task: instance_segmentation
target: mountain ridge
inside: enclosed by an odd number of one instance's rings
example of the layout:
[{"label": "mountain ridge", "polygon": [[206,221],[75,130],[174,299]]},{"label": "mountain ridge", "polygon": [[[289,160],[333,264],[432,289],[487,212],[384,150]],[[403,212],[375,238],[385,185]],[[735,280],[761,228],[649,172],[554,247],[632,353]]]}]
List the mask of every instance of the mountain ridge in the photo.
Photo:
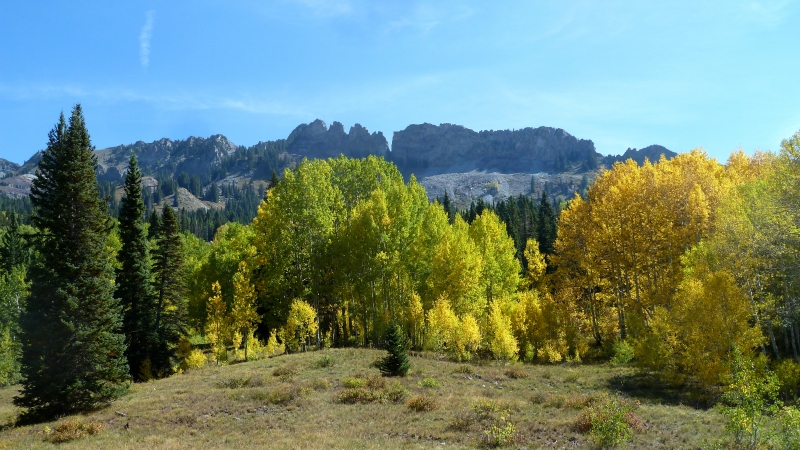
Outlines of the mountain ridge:
[{"label": "mountain ridge", "polygon": [[[196,177],[200,188],[193,191],[200,198],[211,185],[237,184],[258,180],[263,183],[270,179],[272,173],[293,167],[303,158],[328,158],[342,155],[358,158],[375,155],[393,162],[407,178],[413,173],[431,192],[431,199],[440,191],[461,194],[460,204],[479,198],[497,200],[513,195],[540,195],[546,185],[556,189],[552,194],[570,196],[584,174],[591,179],[599,168],[631,157],[641,165],[646,157],[656,162],[662,153],[669,159],[677,155],[660,145],[652,145],[639,150],[630,148],[622,155],[603,156],[597,152],[591,140],[577,138],[560,128],[546,127],[475,131],[457,124],[414,124],[392,134],[392,147],[381,132],[372,132],[356,122],[346,133],[341,122],[335,121],[329,126],[321,119],[297,126],[286,139],[262,142],[249,147],[237,145],[222,134],[174,140],[163,138],[149,143],[141,141],[96,150],[99,181],[117,184],[121,182],[131,153],[136,153],[142,173],[163,180]],[[15,169],[12,176],[0,181],[0,194],[26,196],[41,153],[37,152],[21,166],[0,159],[0,173],[4,167]],[[509,184],[507,189],[480,189],[475,187],[486,184],[486,174],[497,174],[491,183]],[[535,179],[525,184],[523,176],[535,174]],[[460,176],[441,178],[449,173]]]}]

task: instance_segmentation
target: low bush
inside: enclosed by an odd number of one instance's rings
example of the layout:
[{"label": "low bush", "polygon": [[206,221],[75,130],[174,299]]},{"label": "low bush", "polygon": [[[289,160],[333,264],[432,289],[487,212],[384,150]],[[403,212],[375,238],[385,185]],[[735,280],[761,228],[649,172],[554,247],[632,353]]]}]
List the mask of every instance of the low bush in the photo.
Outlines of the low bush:
[{"label": "low bush", "polygon": [[330,356],[329,355],[325,355],[320,358],[314,361],[313,363],[313,367],[318,369],[331,367],[335,364],[335,360]]},{"label": "low bush", "polygon": [[800,410],[792,407],[784,407],[778,416],[780,425],[780,433],[777,438],[780,448],[787,449],[800,449]]},{"label": "low bush", "polygon": [[104,428],[104,424],[100,422],[84,422],[79,419],[66,419],[55,427],[55,429],[48,433],[46,429],[46,439],[53,443],[61,443],[99,434]]},{"label": "low bush", "polygon": [[326,390],[330,388],[330,384],[328,380],[323,378],[324,379],[314,379],[312,382],[311,387],[315,390]]},{"label": "low bush", "polygon": [[381,375],[377,374],[372,374],[366,378],[365,383],[366,387],[373,389],[383,389],[386,385],[386,381]]},{"label": "low bush", "polygon": [[287,382],[292,380],[298,373],[297,367],[290,365],[286,366],[279,367],[273,370],[273,376],[278,377],[281,381],[285,381]]},{"label": "low bush", "polygon": [[418,412],[426,412],[435,410],[439,407],[438,402],[432,397],[425,395],[420,395],[411,399],[407,403],[407,407],[412,410]]},{"label": "low bush", "polygon": [[519,368],[514,367],[506,369],[504,373],[506,377],[513,379],[524,379],[529,377],[530,375],[526,370]]},{"label": "low bush", "polygon": [[508,411],[504,411],[488,428],[484,429],[481,436],[483,444],[489,447],[499,447],[508,445],[514,442],[518,437],[515,426],[511,421]]},{"label": "low bush", "polygon": [[355,388],[348,388],[339,393],[338,398],[337,396],[339,402],[347,404],[366,403],[381,402],[381,397],[378,392],[361,387],[357,387]]},{"label": "low bush", "polygon": [[255,377],[250,377],[243,376],[239,377],[234,377],[218,382],[217,385],[218,387],[223,388],[235,389],[249,387],[260,387],[264,385],[263,379],[257,376]]},{"label": "low bush", "polygon": [[468,365],[459,365],[453,372],[453,373],[469,375],[475,375],[476,373],[472,367]]},{"label": "low bush", "polygon": [[441,386],[440,382],[433,378],[425,378],[417,383],[419,386],[425,388],[437,388]]},{"label": "low bush", "polygon": [[644,426],[640,419],[633,415],[633,411],[638,407],[638,403],[615,397],[611,397],[594,405],[587,407],[574,425],[576,430],[584,433],[588,432],[596,443],[603,448],[621,444],[631,439],[634,432],[644,432]]},{"label": "low bush", "polygon": [[448,429],[455,431],[468,431],[475,422],[475,415],[470,412],[460,412],[455,415],[453,419],[448,426]]},{"label": "low bush", "polygon": [[489,400],[480,400],[472,404],[472,409],[474,413],[479,420],[483,420],[492,417],[493,413],[500,411],[500,409],[497,404],[493,401]]},{"label": "low bush", "polygon": [[786,359],[776,364],[774,372],[778,379],[780,384],[780,389],[779,391],[781,399],[785,402],[791,402],[800,398],[800,363],[796,363],[789,359]]},{"label": "low bush", "polygon": [[341,384],[346,388],[361,388],[366,386],[366,380],[362,378],[354,377],[346,377],[341,380]]},{"label": "low bush", "polygon": [[397,403],[401,402],[406,399],[409,393],[400,383],[395,382],[386,387],[381,396],[387,401],[393,403]]},{"label": "low bush", "polygon": [[634,349],[628,342],[623,340],[619,340],[614,343],[612,347],[612,356],[610,362],[614,365],[624,365],[630,362],[634,358],[635,354]]},{"label": "low bush", "polygon": [[301,393],[294,389],[284,387],[276,390],[263,391],[250,393],[250,397],[254,400],[261,401],[267,404],[276,405],[287,405],[296,398],[300,396]]},{"label": "low bush", "polygon": [[201,349],[192,349],[184,360],[182,366],[186,369],[198,369],[203,367],[207,364],[208,360],[206,356]]}]

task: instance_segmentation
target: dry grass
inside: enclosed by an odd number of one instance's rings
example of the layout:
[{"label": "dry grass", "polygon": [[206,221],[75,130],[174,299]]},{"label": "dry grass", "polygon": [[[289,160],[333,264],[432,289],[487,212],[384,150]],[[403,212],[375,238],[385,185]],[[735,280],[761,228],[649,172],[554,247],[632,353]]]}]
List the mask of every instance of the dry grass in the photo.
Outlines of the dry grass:
[{"label": "dry grass", "polygon": [[[638,398],[641,404],[636,414],[642,429],[626,446],[632,448],[699,448],[723,435],[724,419],[715,411],[681,405],[681,399],[641,390],[632,369],[602,365],[527,365],[516,367],[529,373],[528,378],[510,378],[505,373],[508,367],[487,363],[465,365],[447,361],[425,352],[411,357],[412,377],[383,379],[370,364],[385,352],[365,349],[333,349],[223,366],[210,366],[162,380],[133,385],[130,393],[107,408],[79,417],[86,423],[104,424],[103,432],[57,445],[64,449],[349,448],[430,448],[445,443],[447,448],[472,448],[501,441],[507,434],[514,436],[510,447],[545,448],[592,448],[591,438],[573,428],[586,406],[615,391]],[[44,427],[56,428],[61,421],[28,426],[7,427],[0,431],[0,448],[52,448],[55,444],[44,438]],[[0,423],[11,423],[19,411],[11,404],[16,388],[0,389]],[[354,377],[365,381],[358,394],[347,394],[370,401],[343,402],[340,398],[347,389],[341,380]],[[420,413],[406,407],[407,400],[423,395],[436,402],[440,408]],[[427,377],[442,383],[436,390],[419,385]],[[513,423],[513,433],[502,433]],[[326,356],[336,363],[319,362]]]}]

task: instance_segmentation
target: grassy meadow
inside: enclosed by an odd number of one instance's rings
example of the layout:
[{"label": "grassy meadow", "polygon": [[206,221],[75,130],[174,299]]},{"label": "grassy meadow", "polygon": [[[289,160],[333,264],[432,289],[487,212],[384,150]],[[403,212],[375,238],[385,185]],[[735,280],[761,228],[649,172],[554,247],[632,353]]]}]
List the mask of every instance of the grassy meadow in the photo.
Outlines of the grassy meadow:
[{"label": "grassy meadow", "polygon": [[366,349],[334,349],[289,355],[219,367],[212,365],[160,380],[133,385],[128,395],[104,408],[76,419],[94,427],[95,434],[56,444],[59,424],[75,425],[75,418],[63,418],[55,422],[15,427],[11,425],[19,411],[11,404],[16,388],[0,389],[0,420],[7,425],[0,433],[0,448],[94,448],[103,449],[310,448],[464,448],[489,447],[498,444],[496,434],[507,432],[502,443],[511,448],[595,448],[592,438],[577,425],[584,409],[610,395],[620,395],[640,405],[633,413],[638,420],[638,429],[625,448],[700,448],[717,446],[724,429],[724,418],[714,409],[706,410],[684,405],[679,392],[662,391],[637,376],[633,368],[586,364],[536,365],[463,364],[439,359],[432,354],[417,354],[411,357],[412,371],[406,378],[383,378],[371,364],[386,352]]}]

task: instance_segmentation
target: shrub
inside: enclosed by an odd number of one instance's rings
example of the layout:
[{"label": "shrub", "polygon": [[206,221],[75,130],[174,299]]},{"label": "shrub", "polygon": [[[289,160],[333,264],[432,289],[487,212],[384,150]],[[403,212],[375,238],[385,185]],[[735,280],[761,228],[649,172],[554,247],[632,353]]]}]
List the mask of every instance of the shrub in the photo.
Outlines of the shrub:
[{"label": "shrub", "polygon": [[331,367],[335,364],[335,360],[332,357],[328,355],[325,355],[313,362],[313,367],[318,369]]},{"label": "shrub", "polygon": [[382,395],[389,402],[394,403],[398,403],[403,401],[410,394],[400,383],[396,383],[396,382],[389,385],[384,391]]},{"label": "shrub", "polygon": [[363,403],[370,403],[380,401],[380,394],[372,390],[361,387],[357,388],[348,388],[339,393],[338,398],[339,402],[348,404]]},{"label": "shrub", "polygon": [[787,359],[778,363],[775,367],[775,373],[780,383],[780,393],[781,399],[787,402],[800,398],[800,364],[796,363],[789,359]]},{"label": "shrub", "polygon": [[778,440],[782,448],[789,450],[790,449],[796,449],[800,448],[800,410],[790,407],[784,407],[779,414],[780,429],[781,433],[778,437]]},{"label": "shrub", "polygon": [[264,382],[260,377],[250,377],[243,376],[239,377],[234,377],[221,381],[216,385],[221,388],[235,389],[247,387],[251,388],[263,386]]},{"label": "shrub", "polygon": [[429,396],[425,395],[421,395],[410,399],[407,403],[407,407],[412,410],[418,412],[426,412],[435,410],[439,407],[438,402],[433,398]]},{"label": "shrub", "polygon": [[590,406],[596,402],[595,398],[589,395],[578,395],[576,396],[565,398],[564,405],[566,408],[579,409],[584,408]]},{"label": "shrub", "polygon": [[314,379],[311,386],[315,390],[327,390],[330,386],[330,384],[327,379]]},{"label": "shrub", "polygon": [[489,428],[483,430],[482,436],[482,441],[486,446],[493,447],[498,447],[510,444],[516,439],[517,435],[515,427],[511,421],[509,416],[508,411],[504,411],[492,424]]},{"label": "shrub", "polygon": [[755,448],[759,445],[761,427],[768,416],[778,412],[778,393],[779,387],[777,378],[774,373],[768,372],[763,376],[756,373],[753,363],[745,358],[737,347],[734,347],[734,355],[732,367],[733,381],[723,395],[722,400],[726,406],[722,406],[722,413],[728,417],[727,429],[733,433],[737,446],[751,448]]},{"label": "shrub", "polygon": [[475,375],[476,372],[474,370],[471,366],[467,365],[460,365],[452,372],[455,373],[469,375]]},{"label": "shrub", "polygon": [[386,380],[376,373],[367,377],[365,381],[366,387],[373,389],[383,389],[386,385]]},{"label": "shrub", "polygon": [[508,369],[504,372],[506,377],[514,379],[524,379],[529,377],[530,375],[526,370],[518,368],[513,367]]},{"label": "shrub", "polygon": [[588,432],[598,445],[602,447],[607,447],[620,444],[632,438],[634,431],[642,431],[643,427],[640,420],[631,413],[638,407],[637,403],[628,401],[615,397],[611,397],[600,403],[588,407],[575,423],[575,428],[581,432]]},{"label": "shrub", "polygon": [[299,373],[296,367],[292,365],[288,365],[290,366],[285,366],[279,367],[273,370],[273,376],[279,377],[280,380],[285,382],[290,381]]},{"label": "shrub", "polygon": [[420,387],[429,388],[437,388],[441,386],[440,382],[433,378],[425,378],[417,383]]},{"label": "shrub", "polygon": [[255,399],[262,401],[268,404],[277,405],[286,405],[296,398],[299,393],[294,390],[285,387],[275,390],[273,390],[251,396]]},{"label": "shrub", "polygon": [[366,380],[361,378],[353,377],[346,377],[341,380],[342,385],[347,388],[361,388],[366,386]]},{"label": "shrub", "polygon": [[483,420],[492,417],[493,413],[497,412],[500,410],[496,403],[492,401],[488,400],[480,400],[472,404],[472,409],[476,416],[479,420]]},{"label": "shrub", "polygon": [[624,365],[628,363],[633,359],[635,354],[634,349],[627,341],[621,340],[614,343],[612,347],[612,356],[610,361],[614,365]]},{"label": "shrub", "polygon": [[182,364],[182,368],[189,369],[198,369],[205,366],[207,364],[208,360],[206,356],[201,349],[192,349],[184,360]]},{"label": "shrub", "polygon": [[448,429],[456,431],[467,431],[472,425],[475,421],[475,417],[474,414],[467,412],[458,412],[448,426]]},{"label": "shrub", "polygon": [[104,428],[104,424],[100,422],[90,422],[86,423],[79,419],[67,419],[56,426],[56,428],[50,433],[48,433],[47,439],[53,443],[61,443],[99,434]]}]

